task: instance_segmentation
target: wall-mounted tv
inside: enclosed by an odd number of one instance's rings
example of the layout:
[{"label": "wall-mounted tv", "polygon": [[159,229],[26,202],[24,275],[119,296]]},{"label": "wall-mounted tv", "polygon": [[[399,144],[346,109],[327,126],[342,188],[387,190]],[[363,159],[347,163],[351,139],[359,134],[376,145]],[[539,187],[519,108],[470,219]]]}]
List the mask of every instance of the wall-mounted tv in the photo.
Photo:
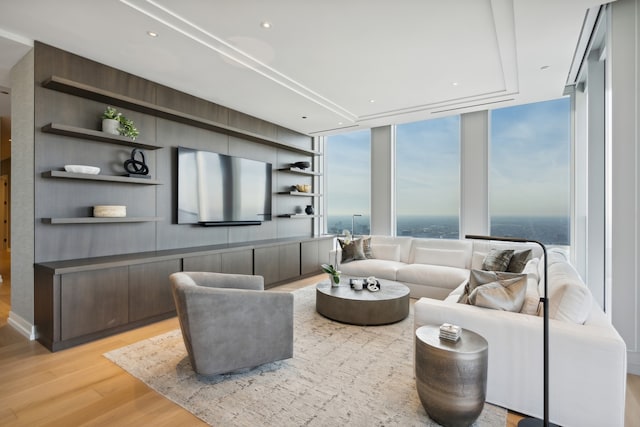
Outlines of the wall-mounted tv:
[{"label": "wall-mounted tv", "polygon": [[178,200],[177,215],[179,224],[221,225],[259,225],[264,221],[271,220],[272,210],[272,165],[269,163],[207,151],[182,147],[178,147]]}]

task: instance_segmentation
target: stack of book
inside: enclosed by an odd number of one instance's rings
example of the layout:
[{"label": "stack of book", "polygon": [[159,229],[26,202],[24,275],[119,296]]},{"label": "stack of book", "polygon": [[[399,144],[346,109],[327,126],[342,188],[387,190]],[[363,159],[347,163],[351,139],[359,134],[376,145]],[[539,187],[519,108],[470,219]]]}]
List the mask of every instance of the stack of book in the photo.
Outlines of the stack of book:
[{"label": "stack of book", "polygon": [[454,325],[447,323],[445,323],[440,326],[439,338],[455,342],[460,338],[462,328],[460,326]]}]

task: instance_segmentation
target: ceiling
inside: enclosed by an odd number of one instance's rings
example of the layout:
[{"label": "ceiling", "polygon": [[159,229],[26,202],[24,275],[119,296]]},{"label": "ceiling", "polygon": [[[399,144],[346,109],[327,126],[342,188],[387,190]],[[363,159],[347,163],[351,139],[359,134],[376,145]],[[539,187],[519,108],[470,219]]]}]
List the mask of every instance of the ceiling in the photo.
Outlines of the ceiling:
[{"label": "ceiling", "polygon": [[[399,0],[215,0],[57,0],[2,0],[0,23],[0,115],[7,115],[9,96],[1,93],[10,87],[9,70],[37,40],[182,91],[310,135],[328,134],[561,97],[587,9],[604,2],[593,0]],[[271,23],[271,28],[263,28],[263,22]],[[148,30],[159,34],[150,38]]]}]

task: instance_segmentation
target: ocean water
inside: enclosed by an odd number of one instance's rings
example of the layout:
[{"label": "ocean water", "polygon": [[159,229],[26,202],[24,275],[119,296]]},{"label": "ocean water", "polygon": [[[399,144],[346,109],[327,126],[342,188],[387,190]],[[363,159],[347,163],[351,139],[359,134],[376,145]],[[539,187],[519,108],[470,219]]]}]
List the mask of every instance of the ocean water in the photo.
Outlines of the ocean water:
[{"label": "ocean water", "polygon": [[[509,217],[492,217],[490,234],[494,236],[513,237],[537,240],[548,245],[559,245],[568,246],[570,242],[570,226],[568,217],[535,217],[511,216]],[[415,216],[399,216],[397,222],[397,236],[405,236],[455,239],[459,238],[459,226],[457,217]],[[352,216],[328,216],[328,233],[339,234],[346,230],[352,231]],[[370,234],[369,216],[354,217],[354,234],[359,235]]]}]

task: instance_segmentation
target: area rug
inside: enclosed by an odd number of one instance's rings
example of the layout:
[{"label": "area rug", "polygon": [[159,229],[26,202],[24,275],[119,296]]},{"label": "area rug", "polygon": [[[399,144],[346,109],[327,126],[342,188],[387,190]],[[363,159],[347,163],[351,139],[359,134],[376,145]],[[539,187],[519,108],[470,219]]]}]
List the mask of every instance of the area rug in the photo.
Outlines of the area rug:
[{"label": "area rug", "polygon": [[[223,426],[432,426],[439,425],[429,419],[417,395],[413,370],[413,306],[408,318],[393,325],[366,327],[341,324],[322,317],[315,311],[315,287],[311,286],[294,291],[294,358],[272,363],[238,373],[206,378],[192,372],[180,331],[176,330],[106,353],[106,357],[162,395],[178,404],[210,425]],[[484,409],[475,426],[506,426],[506,410],[486,403]]]}]

